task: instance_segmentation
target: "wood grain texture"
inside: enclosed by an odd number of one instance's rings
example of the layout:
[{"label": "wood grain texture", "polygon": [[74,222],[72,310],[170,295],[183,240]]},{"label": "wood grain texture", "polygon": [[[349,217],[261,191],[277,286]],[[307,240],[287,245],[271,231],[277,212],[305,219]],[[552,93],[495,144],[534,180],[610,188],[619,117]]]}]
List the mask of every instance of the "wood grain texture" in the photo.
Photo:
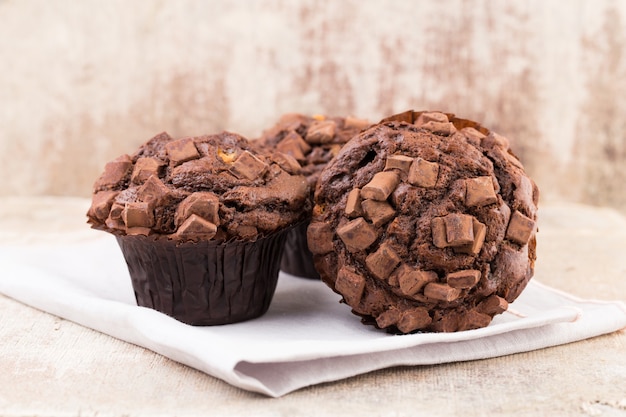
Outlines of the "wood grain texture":
[{"label": "wood grain texture", "polygon": [[544,200],[571,200],[626,208],[626,132],[626,2],[570,0],[565,8],[561,1],[517,0],[499,2],[484,0],[404,1],[256,0],[244,2],[187,0],[176,2],[72,1],[0,0],[0,56],[4,57],[0,79],[0,195],[90,195],[92,183],[108,159],[129,152],[161,130],[177,136],[217,132],[227,128],[253,138],[287,111],[361,116],[375,120],[406,109],[442,109],[480,122],[512,139],[514,149],[542,189]]}]

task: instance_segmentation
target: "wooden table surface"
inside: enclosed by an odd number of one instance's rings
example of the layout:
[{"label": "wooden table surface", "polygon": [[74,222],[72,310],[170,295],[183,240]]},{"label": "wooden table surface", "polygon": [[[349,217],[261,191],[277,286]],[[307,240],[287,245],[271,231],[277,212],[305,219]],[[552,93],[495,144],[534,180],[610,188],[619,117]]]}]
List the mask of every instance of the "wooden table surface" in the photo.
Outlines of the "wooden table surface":
[{"label": "wooden table surface", "polygon": [[[475,416],[498,415],[531,416],[626,416],[626,330],[571,344],[491,359],[431,366],[389,368],[336,382],[317,385],[274,399],[235,388],[217,379],[165,358],[146,349],[129,344],[24,305],[4,296],[0,298],[0,416],[97,416],[192,415],[319,416],[357,415],[406,416]],[[561,203],[541,206],[536,279],[546,284],[585,298],[626,301],[626,218],[611,209]],[[89,232],[83,218],[89,203],[86,199],[45,197],[31,198],[0,198],[0,246],[61,241],[81,238],[81,231]]]}]

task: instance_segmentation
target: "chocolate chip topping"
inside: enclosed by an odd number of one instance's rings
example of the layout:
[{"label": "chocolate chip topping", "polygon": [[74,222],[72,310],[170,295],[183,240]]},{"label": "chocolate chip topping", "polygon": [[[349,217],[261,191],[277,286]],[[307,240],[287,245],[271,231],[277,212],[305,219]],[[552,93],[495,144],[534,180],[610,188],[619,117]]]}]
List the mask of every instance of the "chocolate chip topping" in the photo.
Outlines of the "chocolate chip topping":
[{"label": "chocolate chip topping", "polygon": [[213,239],[226,240],[234,239],[253,240],[304,220],[310,211],[309,188],[305,177],[298,174],[300,166],[289,156],[272,157],[259,152],[244,138],[235,134],[224,132],[220,134],[173,139],[165,133],[156,136],[140,147],[133,156],[124,155],[107,164],[103,173],[95,183],[92,205],[88,213],[89,221],[93,227],[117,234],[140,234],[180,241],[193,241]]},{"label": "chocolate chip topping", "polygon": [[488,325],[494,315],[502,313],[523,289],[533,273],[535,257],[535,242],[538,190],[510,149],[508,140],[471,121],[440,112],[418,112],[408,111],[388,118],[356,135],[322,171],[317,182],[312,222],[309,228],[309,240],[319,274],[365,322],[395,332],[467,330]]},{"label": "chocolate chip topping", "polygon": [[362,130],[370,125],[369,121],[352,117],[330,117],[322,115],[308,116],[297,114],[285,114],[275,125],[263,132],[262,136],[255,141],[259,147],[280,152],[289,155],[298,161],[302,167],[302,174],[306,176],[311,186],[311,192],[320,173],[327,163],[335,157],[342,145]]}]

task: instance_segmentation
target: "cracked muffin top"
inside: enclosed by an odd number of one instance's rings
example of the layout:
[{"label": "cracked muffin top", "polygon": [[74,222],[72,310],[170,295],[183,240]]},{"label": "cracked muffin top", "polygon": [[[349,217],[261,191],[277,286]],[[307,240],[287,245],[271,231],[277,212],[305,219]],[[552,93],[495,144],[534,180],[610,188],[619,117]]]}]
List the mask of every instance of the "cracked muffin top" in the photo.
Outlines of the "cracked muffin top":
[{"label": "cracked muffin top", "polygon": [[258,151],[242,136],[227,131],[218,134],[174,139],[166,133],[161,133],[145,143],[132,155],[123,155],[108,163],[94,185],[92,203],[87,215],[92,227],[118,235],[143,235],[182,241],[217,240],[221,241],[238,240],[251,241],[304,220],[305,213],[310,210],[309,196],[310,192],[306,177],[300,174],[301,166],[294,158],[279,151],[270,156]]}]

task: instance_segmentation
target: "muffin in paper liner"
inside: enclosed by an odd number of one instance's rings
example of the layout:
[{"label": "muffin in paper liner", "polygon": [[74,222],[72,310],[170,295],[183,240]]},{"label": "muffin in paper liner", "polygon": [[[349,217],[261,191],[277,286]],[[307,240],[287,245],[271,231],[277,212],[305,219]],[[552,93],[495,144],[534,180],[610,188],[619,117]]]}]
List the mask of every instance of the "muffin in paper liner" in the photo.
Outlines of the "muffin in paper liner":
[{"label": "muffin in paper liner", "polygon": [[279,273],[279,264],[287,229],[252,242],[238,241],[223,243],[210,241],[179,243],[164,239],[154,239],[144,236],[116,236],[128,267],[136,299],[138,305],[154,309],[190,325],[218,325],[239,322],[259,317],[268,310],[276,287]]},{"label": "muffin in paper liner", "polygon": [[502,313],[518,297],[534,274],[539,190],[511,149],[508,139],[470,120],[459,118],[449,112],[407,111],[386,118],[351,139],[321,173],[316,186],[312,219],[307,233],[316,268],[324,282],[340,295],[362,322],[393,333],[434,332],[451,332],[487,327],[494,315]]},{"label": "muffin in paper liner", "polygon": [[309,223],[308,221],[300,224],[289,230],[287,234],[285,246],[280,265],[281,270],[289,274],[297,277],[313,279],[320,279],[320,275],[315,268],[313,261],[313,255],[308,246],[307,239],[307,230]]},{"label": "muffin in paper liner", "polygon": [[223,132],[219,134],[175,139],[163,132],[144,144],[132,155],[123,155],[106,164],[104,171],[94,184],[92,203],[87,215],[92,227],[115,235],[127,263],[138,305],[152,308],[191,325],[213,325],[233,323],[258,317],[267,311],[276,287],[286,235],[295,225],[305,221],[310,212],[310,191],[306,178],[299,174],[300,164],[282,153],[267,154],[254,149],[246,139],[234,133]]},{"label": "muffin in paper liner", "polygon": [[[336,117],[324,115],[306,115],[295,113],[288,113],[283,115],[275,125],[269,128],[255,141],[259,147],[270,152],[276,151],[284,153],[297,160],[301,167],[300,173],[306,177],[311,189],[311,202],[313,199],[313,191],[319,175],[322,170],[337,154],[343,145],[354,136],[370,125],[369,121],[351,116],[343,117]],[[281,263],[281,270],[297,277],[313,279],[319,279],[320,275],[315,268],[312,254],[307,244],[307,224],[302,224],[289,231]]]}]

